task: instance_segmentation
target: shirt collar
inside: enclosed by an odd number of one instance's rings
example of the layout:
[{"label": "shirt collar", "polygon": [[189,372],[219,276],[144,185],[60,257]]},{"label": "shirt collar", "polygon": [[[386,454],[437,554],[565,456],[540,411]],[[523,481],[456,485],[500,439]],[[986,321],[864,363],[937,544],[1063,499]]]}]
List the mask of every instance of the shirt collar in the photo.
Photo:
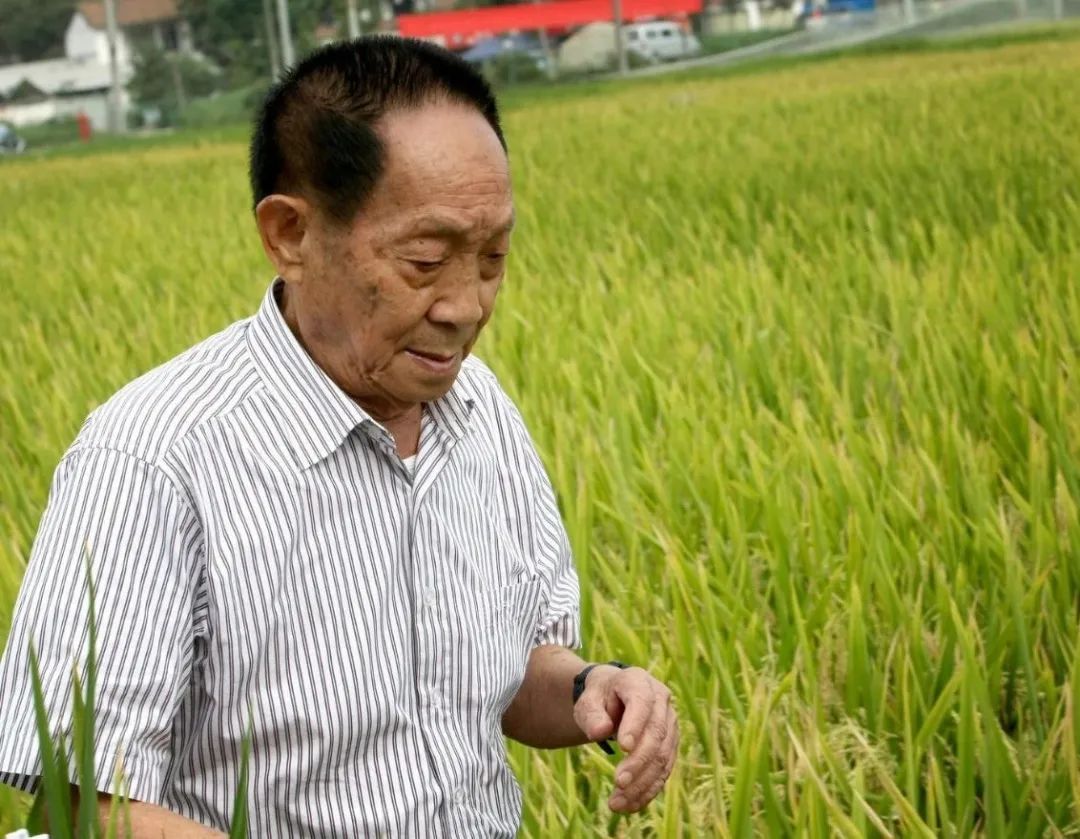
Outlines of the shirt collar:
[{"label": "shirt collar", "polygon": [[[276,399],[281,412],[281,433],[296,455],[302,468],[308,468],[333,453],[357,427],[369,426],[372,430],[385,429],[335,384],[307,353],[287,325],[277,303],[277,297],[285,282],[275,277],[247,331],[249,348],[260,373]],[[474,394],[459,374],[458,379],[445,396],[425,406],[437,425],[456,439],[464,435],[474,404]]]}]

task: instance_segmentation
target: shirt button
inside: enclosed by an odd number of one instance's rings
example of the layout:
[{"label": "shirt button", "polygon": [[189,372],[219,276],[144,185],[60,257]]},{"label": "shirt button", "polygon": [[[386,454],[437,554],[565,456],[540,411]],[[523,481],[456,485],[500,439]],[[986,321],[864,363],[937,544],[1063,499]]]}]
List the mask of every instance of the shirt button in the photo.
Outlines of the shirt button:
[{"label": "shirt button", "polygon": [[453,794],[453,798],[454,802],[458,805],[462,805],[465,801],[466,795],[464,788],[460,787],[455,790]]},{"label": "shirt button", "polygon": [[424,604],[429,608],[434,608],[436,600],[434,588],[429,587],[425,589],[423,594],[424,598]]}]

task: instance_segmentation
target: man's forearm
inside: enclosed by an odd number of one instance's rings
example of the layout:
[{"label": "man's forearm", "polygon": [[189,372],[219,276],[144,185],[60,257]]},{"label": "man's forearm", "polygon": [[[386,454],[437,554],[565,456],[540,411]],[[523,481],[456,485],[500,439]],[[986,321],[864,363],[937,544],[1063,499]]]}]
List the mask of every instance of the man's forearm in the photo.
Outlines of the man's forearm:
[{"label": "man's forearm", "polygon": [[[226,834],[185,818],[164,808],[144,802],[132,801],[122,804],[117,800],[116,805],[121,808],[117,814],[117,821],[120,827],[119,835],[136,839],[214,839],[226,839]],[[97,793],[99,825],[103,832],[108,829],[114,798],[105,793]],[[72,787],[73,808],[77,808],[79,795],[77,787]],[[126,832],[129,824],[132,831]]]},{"label": "man's forearm", "polygon": [[[227,834],[212,829],[163,808],[143,802],[130,802],[130,822],[131,828],[130,839],[161,839],[165,836],[169,839],[226,839]],[[99,813],[103,826],[107,826],[110,809],[110,800],[106,795],[99,807]],[[127,824],[125,814],[121,811],[118,822],[122,825]],[[119,835],[126,835],[122,829]]]},{"label": "man's forearm", "polygon": [[588,664],[571,650],[560,646],[548,645],[535,648],[530,655],[523,683],[502,720],[503,731],[508,737],[535,748],[560,748],[583,744],[589,741],[574,719],[572,695],[573,678]]}]

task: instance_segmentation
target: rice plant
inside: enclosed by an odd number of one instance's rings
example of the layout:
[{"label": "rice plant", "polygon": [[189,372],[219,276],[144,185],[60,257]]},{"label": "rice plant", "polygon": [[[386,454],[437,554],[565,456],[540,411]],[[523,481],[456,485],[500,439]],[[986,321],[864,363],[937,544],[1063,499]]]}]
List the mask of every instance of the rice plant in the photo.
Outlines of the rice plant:
[{"label": "rice plant", "polygon": [[[85,663],[73,662],[72,679],[73,702],[70,745],[65,731],[62,727],[52,736],[53,725],[47,713],[38,658],[32,644],[29,651],[36,727],[41,759],[41,777],[26,819],[26,827],[31,835],[47,835],[52,839],[114,839],[131,834],[132,828],[122,756],[118,754],[112,782],[113,794],[104,831],[102,829],[96,792],[98,788],[95,766],[95,706],[97,663],[97,630],[95,597],[90,558],[88,553],[85,558],[88,593],[88,629],[87,658]],[[243,741],[238,785],[235,796],[229,835],[230,839],[246,839],[248,828],[248,767],[250,755],[250,731]],[[76,781],[80,791],[73,809],[72,781]]]},{"label": "rice plant", "polygon": [[[1080,239],[1080,33],[1074,28],[1054,40],[832,59],[719,78],[710,74],[601,87],[515,106],[506,117],[519,218],[507,284],[478,349],[522,408],[557,489],[582,579],[586,655],[641,663],[673,687],[683,724],[682,760],[663,797],[638,817],[613,817],[605,807],[614,763],[595,748],[542,753],[509,748],[525,794],[524,836],[1063,836],[1080,834]],[[53,467],[87,412],[129,379],[254,309],[271,278],[247,208],[243,143],[223,141],[0,166],[0,204],[14,208],[0,229],[0,368],[0,523],[0,636],[4,632]],[[23,824],[26,801],[0,796],[3,826]]]}]

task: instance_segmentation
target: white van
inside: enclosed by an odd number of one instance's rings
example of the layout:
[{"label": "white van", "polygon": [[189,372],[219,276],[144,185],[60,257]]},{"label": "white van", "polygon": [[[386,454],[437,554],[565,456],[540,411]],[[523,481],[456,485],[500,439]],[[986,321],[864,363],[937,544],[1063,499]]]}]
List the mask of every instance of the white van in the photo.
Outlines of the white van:
[{"label": "white van", "polygon": [[701,44],[693,34],[684,30],[680,25],[671,21],[661,20],[628,24],[623,26],[623,37],[627,49],[650,61],[676,60],[695,56],[701,52]]}]

